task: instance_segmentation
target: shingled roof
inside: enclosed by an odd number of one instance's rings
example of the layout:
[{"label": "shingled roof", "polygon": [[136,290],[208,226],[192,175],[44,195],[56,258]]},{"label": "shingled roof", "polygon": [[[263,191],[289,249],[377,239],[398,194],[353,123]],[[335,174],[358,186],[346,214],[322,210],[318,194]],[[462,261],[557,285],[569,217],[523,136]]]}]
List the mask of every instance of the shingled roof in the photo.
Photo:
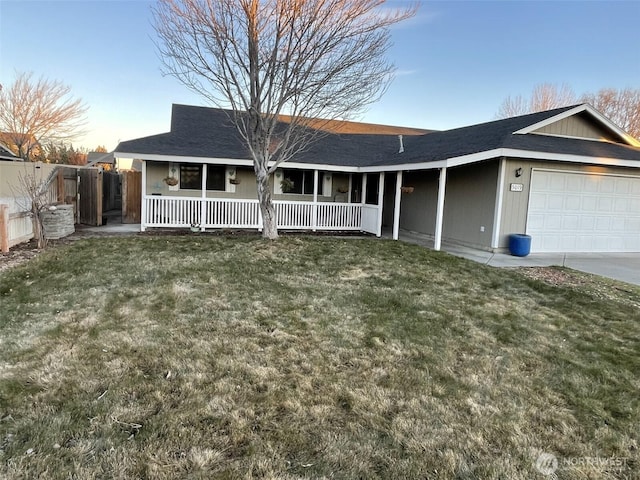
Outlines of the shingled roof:
[{"label": "shingled roof", "polygon": [[[574,105],[552,110],[443,131],[403,136],[404,152],[399,154],[400,146],[398,135],[355,133],[327,133],[290,161],[294,163],[351,167],[371,167],[429,163],[500,149],[536,152],[640,161],[640,149],[622,144],[534,134],[517,134],[518,131],[562,114],[578,107]],[[228,112],[219,109],[181,105],[173,105],[171,127],[171,132],[119,143],[116,152],[137,155],[159,155],[229,159],[251,159],[250,154],[237,130],[229,119]]]}]

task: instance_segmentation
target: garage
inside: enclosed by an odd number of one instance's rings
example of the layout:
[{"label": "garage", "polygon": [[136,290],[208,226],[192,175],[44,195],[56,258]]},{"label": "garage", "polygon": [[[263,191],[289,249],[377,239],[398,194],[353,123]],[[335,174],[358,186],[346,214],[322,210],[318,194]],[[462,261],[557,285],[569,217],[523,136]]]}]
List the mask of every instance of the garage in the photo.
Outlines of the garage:
[{"label": "garage", "polygon": [[640,177],[594,173],[534,169],[532,173],[529,204],[527,216],[527,233],[532,236],[531,252],[640,252]]}]

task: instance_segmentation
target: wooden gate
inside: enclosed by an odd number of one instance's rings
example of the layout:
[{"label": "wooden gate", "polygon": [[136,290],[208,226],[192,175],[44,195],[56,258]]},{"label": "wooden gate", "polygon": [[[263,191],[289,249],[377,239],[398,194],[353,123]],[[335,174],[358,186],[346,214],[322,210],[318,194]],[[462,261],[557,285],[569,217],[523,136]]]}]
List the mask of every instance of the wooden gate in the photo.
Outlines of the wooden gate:
[{"label": "wooden gate", "polygon": [[122,174],[122,222],[125,223],[134,224],[141,223],[142,180],[142,173],[135,171],[124,171]]},{"label": "wooden gate", "polygon": [[98,226],[102,225],[102,207],[103,193],[102,170],[93,168],[87,168],[78,170],[79,186],[78,184],[79,200],[79,223],[94,226]]}]

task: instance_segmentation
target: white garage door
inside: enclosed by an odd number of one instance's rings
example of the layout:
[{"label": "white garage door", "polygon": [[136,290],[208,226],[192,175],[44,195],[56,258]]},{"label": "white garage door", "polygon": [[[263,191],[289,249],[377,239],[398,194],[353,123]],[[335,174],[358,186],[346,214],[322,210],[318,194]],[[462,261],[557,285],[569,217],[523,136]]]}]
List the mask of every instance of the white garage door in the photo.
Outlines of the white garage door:
[{"label": "white garage door", "polygon": [[561,172],[556,171],[534,170],[532,174],[530,198],[527,222],[527,233],[532,236],[531,252],[640,252],[640,178],[622,176]]}]

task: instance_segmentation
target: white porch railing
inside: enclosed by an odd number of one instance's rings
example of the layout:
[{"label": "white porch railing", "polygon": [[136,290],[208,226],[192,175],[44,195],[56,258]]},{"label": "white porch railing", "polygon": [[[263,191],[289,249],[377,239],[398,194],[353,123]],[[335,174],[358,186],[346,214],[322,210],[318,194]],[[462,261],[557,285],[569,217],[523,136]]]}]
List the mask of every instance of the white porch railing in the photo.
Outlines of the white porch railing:
[{"label": "white porch railing", "polygon": [[[189,227],[195,225],[205,228],[263,228],[258,200],[251,200],[173,197],[161,196],[145,196],[145,214],[142,220],[143,227]],[[377,226],[367,224],[378,219],[377,212],[379,206],[346,203],[274,201],[278,228],[285,229],[351,231],[368,231],[376,233]],[[204,211],[204,221],[200,220]],[[205,201],[205,209],[201,208]]]}]

